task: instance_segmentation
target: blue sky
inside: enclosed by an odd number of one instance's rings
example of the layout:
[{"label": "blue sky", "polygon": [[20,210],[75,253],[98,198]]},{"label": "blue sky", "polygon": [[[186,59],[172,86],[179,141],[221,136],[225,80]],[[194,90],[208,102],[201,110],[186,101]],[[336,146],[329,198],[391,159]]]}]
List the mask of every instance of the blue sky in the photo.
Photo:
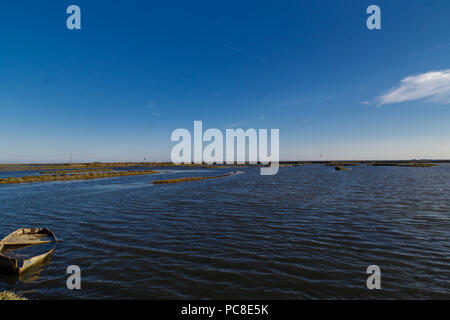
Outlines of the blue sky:
[{"label": "blue sky", "polygon": [[[280,157],[284,160],[450,158],[450,2],[446,0],[384,1],[346,0],[324,1],[145,1],[139,0],[117,1],[76,0],[70,1],[17,0],[0,3],[0,102],[0,162],[67,161],[69,152],[73,153],[74,161],[114,161],[169,160],[171,147],[170,134],[176,128],[193,129],[193,120],[202,120],[204,128],[280,128]],[[72,4],[80,5],[82,15],[82,29],[71,31],[66,28],[66,8]],[[382,30],[367,30],[365,9],[373,3],[381,7]]]}]

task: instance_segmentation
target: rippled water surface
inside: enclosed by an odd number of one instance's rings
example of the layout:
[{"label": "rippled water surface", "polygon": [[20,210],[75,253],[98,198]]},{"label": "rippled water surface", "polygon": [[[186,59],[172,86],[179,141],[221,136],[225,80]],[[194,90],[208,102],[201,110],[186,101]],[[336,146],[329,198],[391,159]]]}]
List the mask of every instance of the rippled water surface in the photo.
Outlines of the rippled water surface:
[{"label": "rippled water surface", "polygon": [[[85,181],[59,182],[0,186],[0,238],[21,227],[47,227],[53,230],[61,241],[51,259],[20,278],[0,280],[0,290],[9,289],[37,299],[91,298],[160,299],[205,298],[268,299],[351,298],[450,298],[450,164],[431,168],[379,167],[355,167],[350,170],[338,172],[331,167],[313,166],[282,168],[277,176],[260,176],[257,168],[244,169],[244,174],[224,178],[167,185],[152,185],[154,179],[221,174],[231,169],[192,170],[165,170],[160,174]],[[375,264],[381,267],[382,290],[370,292],[366,287],[366,267]],[[70,291],[66,286],[68,265],[79,265],[82,271],[82,290]],[[12,176],[20,173],[8,172],[1,176]]]}]

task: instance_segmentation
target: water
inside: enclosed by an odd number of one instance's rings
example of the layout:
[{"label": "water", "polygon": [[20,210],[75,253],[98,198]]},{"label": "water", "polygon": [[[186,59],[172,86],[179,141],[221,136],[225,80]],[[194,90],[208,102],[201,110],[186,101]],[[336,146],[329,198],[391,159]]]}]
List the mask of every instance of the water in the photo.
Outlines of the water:
[{"label": "water", "polygon": [[[111,298],[138,299],[289,299],[440,298],[450,298],[450,165],[428,168],[380,167],[355,167],[348,171],[337,172],[331,167],[313,165],[280,169],[277,176],[260,176],[257,168],[242,169],[246,173],[225,178],[165,185],[151,185],[153,179],[222,174],[236,169],[171,170],[164,167],[162,174],[96,180],[15,185],[0,185],[0,236],[4,236],[21,227],[47,227],[53,230],[61,241],[51,259],[22,278],[0,280],[0,290],[13,290],[33,299]],[[70,291],[66,286],[68,265],[79,265],[82,271],[82,290]],[[381,268],[381,290],[371,291],[366,288],[367,267],[374,264]]]}]

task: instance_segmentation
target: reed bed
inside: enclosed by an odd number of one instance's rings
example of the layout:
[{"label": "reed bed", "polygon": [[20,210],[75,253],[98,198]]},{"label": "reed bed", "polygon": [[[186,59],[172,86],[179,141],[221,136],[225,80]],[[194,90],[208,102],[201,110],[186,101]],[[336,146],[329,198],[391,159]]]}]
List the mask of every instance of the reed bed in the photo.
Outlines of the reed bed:
[{"label": "reed bed", "polygon": [[432,163],[372,163],[374,164],[370,164],[370,166],[389,166],[408,167],[433,167],[438,166],[438,164]]},{"label": "reed bed", "polygon": [[30,183],[47,182],[58,181],[81,180],[88,180],[104,178],[109,178],[126,176],[145,175],[157,173],[157,171],[149,170],[144,170],[140,171],[134,171],[100,172],[95,172],[83,174],[75,174],[69,175],[65,174],[59,175],[55,174],[51,175],[27,176],[19,177],[12,177],[8,178],[0,179],[0,184],[13,184]]},{"label": "reed bed", "polygon": [[214,179],[219,178],[228,177],[237,173],[234,172],[229,173],[220,175],[203,177],[189,177],[172,179],[158,180],[153,181],[153,184],[168,184],[184,182],[193,181],[197,181],[210,179]]},{"label": "reed bed", "polygon": [[0,300],[27,300],[27,299],[10,291],[2,291],[4,292],[0,292]]},{"label": "reed bed", "polygon": [[40,174],[61,174],[74,173],[93,172],[108,172],[113,170],[111,169],[107,169],[91,168],[87,168],[85,169],[81,169],[63,170],[57,170],[41,171]]}]

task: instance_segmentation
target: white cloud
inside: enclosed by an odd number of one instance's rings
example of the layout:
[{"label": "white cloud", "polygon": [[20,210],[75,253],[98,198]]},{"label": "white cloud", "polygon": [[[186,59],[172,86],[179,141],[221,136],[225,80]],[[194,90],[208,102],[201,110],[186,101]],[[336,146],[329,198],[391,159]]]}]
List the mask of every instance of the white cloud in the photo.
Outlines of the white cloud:
[{"label": "white cloud", "polygon": [[407,77],[401,80],[401,82],[398,86],[391,89],[385,94],[377,98],[378,104],[381,105],[390,104],[423,99],[434,102],[446,104],[450,104],[450,69],[447,70],[435,71]]}]

